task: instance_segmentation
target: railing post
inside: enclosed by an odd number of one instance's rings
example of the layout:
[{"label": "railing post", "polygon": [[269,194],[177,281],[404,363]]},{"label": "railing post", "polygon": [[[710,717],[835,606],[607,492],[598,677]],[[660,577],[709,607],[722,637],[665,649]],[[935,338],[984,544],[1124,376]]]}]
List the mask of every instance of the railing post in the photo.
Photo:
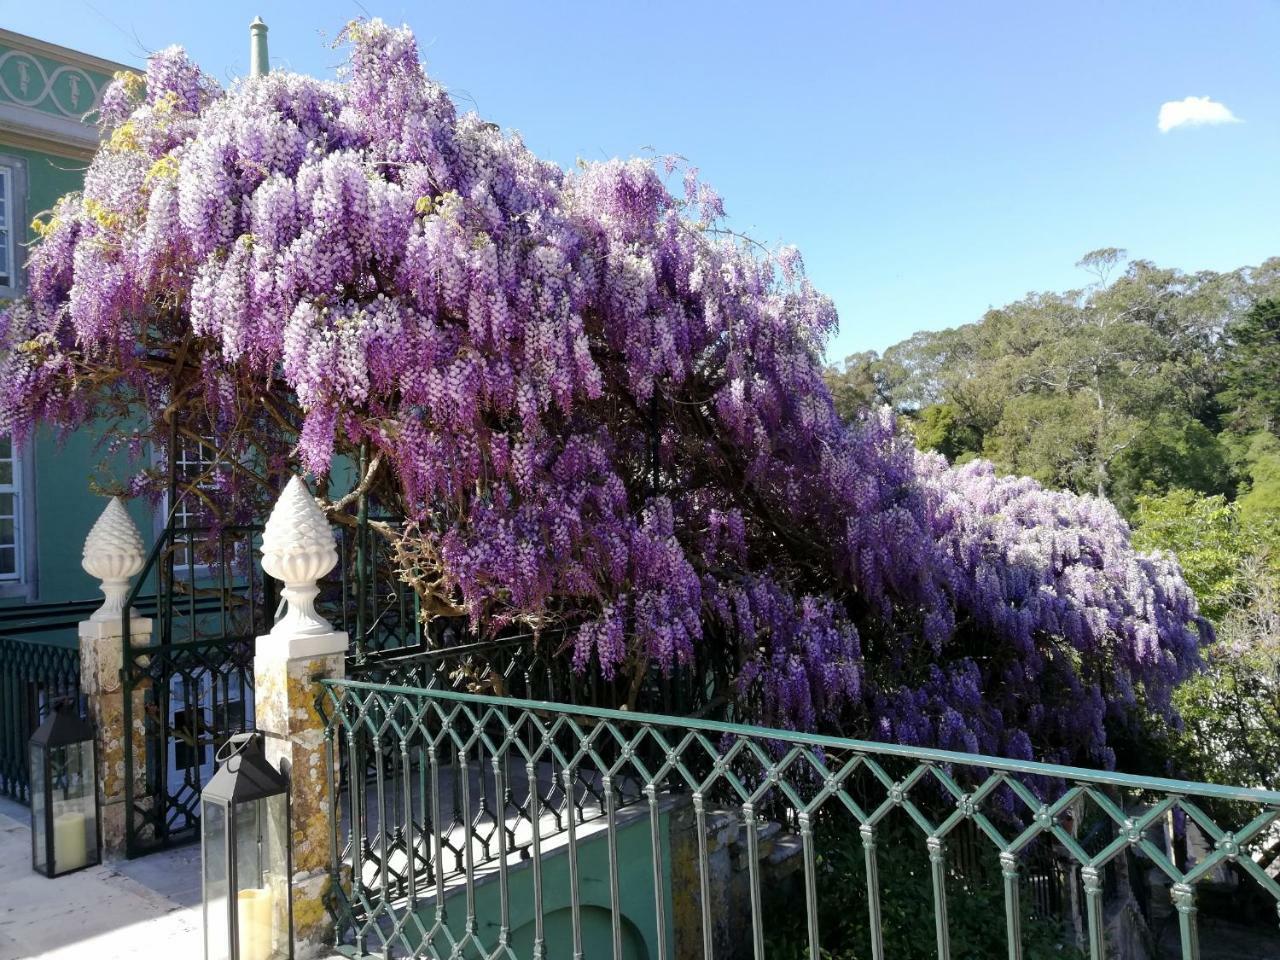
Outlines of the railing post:
[{"label": "railing post", "polygon": [[1022,960],[1023,955],[1021,941],[1021,915],[1019,881],[1019,864],[1018,855],[1011,851],[1001,851],[999,857],[1005,894],[1007,945],[1009,960]]},{"label": "railing post", "polygon": [[1183,960],[1199,960],[1200,955],[1196,917],[1197,911],[1194,886],[1180,882],[1172,885],[1171,896],[1179,917],[1180,936]]},{"label": "railing post", "polygon": [[926,837],[926,845],[931,866],[935,912],[935,926],[938,960],[950,960],[950,947],[946,892],[946,844],[942,838],[934,836]]},{"label": "railing post", "polygon": [[1105,960],[1106,955],[1103,910],[1103,878],[1101,869],[1090,863],[1082,868],[1081,873],[1085,893],[1088,930],[1088,943],[1091,960]]},{"label": "railing post", "polygon": [[872,960],[884,960],[883,933],[881,917],[881,910],[875,828],[872,823],[863,823],[859,830],[864,849]]},{"label": "railing post", "polygon": [[295,940],[299,957],[316,954],[332,936],[333,926],[324,904],[331,878],[330,838],[332,810],[329,799],[329,776],[336,772],[326,769],[325,722],[318,709],[321,679],[344,677],[348,634],[336,630],[314,611],[318,580],[332,569],[338,560],[335,539],[326,518],[303,481],[297,475],[290,480],[269,517],[262,538],[262,569],[284,583],[283,595],[289,609],[268,634],[258,637],[254,665],[256,727],[265,734],[266,757],[289,777],[292,811],[293,876],[291,886]]},{"label": "railing post", "polygon": [[[105,859],[119,859],[127,854],[126,737],[131,737],[135,777],[145,777],[143,688],[134,691],[132,730],[126,735],[123,676],[124,603],[130,588],[130,581],[146,563],[142,538],[120,497],[113,497],[91,529],[83,547],[82,566],[90,575],[100,580],[105,602],[78,626],[81,692],[86,697],[88,714],[96,729],[99,768],[98,773],[103,854]],[[150,618],[129,617],[129,634],[133,637],[149,637],[151,629]]]}]

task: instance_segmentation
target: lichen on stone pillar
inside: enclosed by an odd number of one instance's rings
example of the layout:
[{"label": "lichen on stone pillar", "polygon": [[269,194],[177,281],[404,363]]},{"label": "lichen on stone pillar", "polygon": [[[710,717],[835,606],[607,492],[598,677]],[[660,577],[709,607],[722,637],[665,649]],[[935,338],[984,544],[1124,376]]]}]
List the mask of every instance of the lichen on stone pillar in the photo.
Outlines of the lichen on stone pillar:
[{"label": "lichen on stone pillar", "polygon": [[[95,727],[98,747],[98,785],[104,857],[116,860],[126,854],[125,792],[126,788],[124,710],[122,676],[125,665],[122,638],[124,605],[133,579],[145,564],[145,551],[141,536],[120,498],[112,498],[87,535],[82,554],[82,568],[100,581],[105,602],[78,628],[82,693],[86,698],[89,716]],[[142,787],[145,774],[145,750],[143,746],[143,689],[133,690],[134,739],[135,787]],[[129,618],[130,637],[150,638],[151,620],[140,617]]]},{"label": "lichen on stone pillar", "polygon": [[289,609],[268,634],[258,637],[254,664],[256,728],[265,734],[265,756],[289,777],[292,812],[291,837],[294,874],[291,885],[296,952],[299,957],[318,954],[332,938],[333,924],[324,905],[329,883],[330,825],[333,814],[328,801],[329,777],[337,772],[327,768],[324,719],[319,712],[320,680],[344,677],[348,635],[331,627],[315,611],[316,581],[330,571],[337,562],[336,542],[326,519],[300,477],[292,478],[272,512],[263,535],[263,569],[284,583]]}]

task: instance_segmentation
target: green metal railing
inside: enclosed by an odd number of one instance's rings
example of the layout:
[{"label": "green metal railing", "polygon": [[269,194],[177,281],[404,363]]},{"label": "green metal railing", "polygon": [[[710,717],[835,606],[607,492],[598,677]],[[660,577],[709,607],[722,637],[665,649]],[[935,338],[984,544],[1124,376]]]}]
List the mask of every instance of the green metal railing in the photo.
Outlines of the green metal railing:
[{"label": "green metal railing", "polygon": [[[1003,929],[999,954],[1021,960],[1027,924],[1044,922],[1023,898],[1044,882],[1043,865],[1050,855],[1072,877],[1082,903],[1078,934],[1067,919],[1058,925],[1064,950],[1078,949],[1095,960],[1108,956],[1105,935],[1118,899],[1135,896],[1120,874],[1141,869],[1165,878],[1152,889],[1176,924],[1183,960],[1199,957],[1198,894],[1225,881],[1252,883],[1269,902],[1280,903],[1280,886],[1260,860],[1280,828],[1280,793],[909,747],[718,722],[348,679],[323,681],[330,770],[369,769],[367,784],[331,775],[333,912],[340,940],[359,953],[419,957],[583,957],[589,924],[587,893],[605,891],[609,944],[586,952],[623,958],[636,919],[621,910],[639,882],[650,889],[644,931],[658,960],[673,956],[886,956],[883,870],[914,857],[930,893],[934,956],[952,957],[952,927],[965,917],[948,917],[948,903],[972,886],[970,859],[987,861],[1004,915],[981,918]],[[822,928],[825,903],[847,883],[825,845],[841,834],[855,839],[867,942],[842,944]],[[715,865],[726,822],[739,837],[746,883],[726,883]],[[553,883],[567,883],[569,943],[553,947],[546,919]],[[528,882],[532,900],[532,939],[521,939],[513,929],[514,885]],[[773,874],[789,849],[796,884],[780,906],[772,898],[782,886]],[[643,827],[645,853],[620,859],[621,830]],[[785,951],[776,938],[786,915],[795,916],[800,949]],[[740,916],[741,945],[727,943],[723,914]],[[1179,836],[1197,835],[1196,856],[1180,852]],[[688,815],[688,845],[678,844],[676,823]],[[596,860],[607,864],[599,875],[587,875]],[[496,879],[496,898],[482,891]]]},{"label": "green metal railing", "polygon": [[28,741],[53,704],[62,699],[79,700],[79,651],[74,642],[67,643],[66,634],[68,628],[74,641],[75,622],[52,617],[43,619],[33,618],[31,610],[26,610],[26,620],[4,624],[0,629],[23,626],[24,636],[0,636],[0,794],[24,804],[29,802]]},{"label": "green metal railing", "polygon": [[[83,600],[17,604],[0,608],[0,794],[27,803],[27,740],[44,717],[52,703],[60,699],[80,699],[78,625],[102,605],[102,597]],[[139,596],[135,608],[140,616],[154,616],[157,608],[156,596]],[[200,601],[201,608],[208,608],[207,602]]]}]

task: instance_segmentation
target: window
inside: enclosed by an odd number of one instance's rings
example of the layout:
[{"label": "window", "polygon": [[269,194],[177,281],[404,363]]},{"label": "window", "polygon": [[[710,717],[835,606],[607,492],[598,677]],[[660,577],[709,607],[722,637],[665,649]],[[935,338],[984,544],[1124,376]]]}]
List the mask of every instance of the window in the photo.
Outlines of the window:
[{"label": "window", "polygon": [[11,289],[15,287],[15,281],[13,264],[14,260],[12,221],[12,201],[13,173],[9,166],[0,166],[0,287]]},{"label": "window", "polygon": [[[212,469],[215,457],[211,450],[203,444],[180,437],[177,445],[176,476],[179,486],[194,483],[200,491],[209,492],[215,489]],[[192,491],[183,495],[181,490],[174,515],[175,526],[179,528],[195,526],[201,523],[200,501]]]},{"label": "window", "polygon": [[25,225],[25,193],[26,187],[25,164],[21,159],[0,154],[0,297],[10,297],[18,294],[22,287],[22,254]]},{"label": "window", "polygon": [[[209,446],[185,437],[179,437],[176,446],[175,472],[179,488],[179,497],[172,517],[176,538],[173,546],[175,567],[182,576],[193,575],[198,577],[209,573],[206,565],[192,556],[193,551],[198,552],[203,542],[201,536],[183,532],[208,523],[203,510],[204,504],[194,491],[186,488],[193,484],[200,491],[212,494],[218,492],[216,472],[225,468],[225,464],[215,463],[217,455]],[[167,492],[161,501],[157,517],[157,536],[162,531],[169,519],[171,505]],[[202,438],[212,443],[214,439],[206,436]]]},{"label": "window", "polygon": [[24,576],[23,522],[23,465],[11,435],[0,435],[0,584],[22,583]]}]

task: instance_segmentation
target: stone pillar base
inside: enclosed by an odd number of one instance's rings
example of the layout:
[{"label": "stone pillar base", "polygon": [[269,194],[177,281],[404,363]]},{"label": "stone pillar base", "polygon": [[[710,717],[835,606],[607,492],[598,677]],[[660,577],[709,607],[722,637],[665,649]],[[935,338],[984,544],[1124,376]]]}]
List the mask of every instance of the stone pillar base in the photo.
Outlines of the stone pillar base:
[{"label": "stone pillar base", "polygon": [[286,773],[290,782],[293,872],[291,891],[296,952],[299,959],[320,955],[325,944],[332,941],[333,923],[324,904],[329,880],[330,828],[324,722],[317,708],[321,679],[344,677],[347,634],[336,632],[322,638],[306,637],[307,656],[281,656],[292,644],[272,635],[260,637],[254,663],[256,728],[264,734],[264,752],[270,762]]},{"label": "stone pillar base", "polygon": [[[98,753],[98,795],[101,817],[101,840],[104,860],[122,859],[126,854],[125,761],[123,678],[123,644],[120,621],[87,621],[79,623],[81,690],[87,700],[89,716],[95,727]],[[135,789],[145,792],[146,760],[145,742],[144,689],[134,690],[132,707],[133,771]],[[130,635],[135,638],[150,638],[152,622],[146,618],[130,618]]]}]

